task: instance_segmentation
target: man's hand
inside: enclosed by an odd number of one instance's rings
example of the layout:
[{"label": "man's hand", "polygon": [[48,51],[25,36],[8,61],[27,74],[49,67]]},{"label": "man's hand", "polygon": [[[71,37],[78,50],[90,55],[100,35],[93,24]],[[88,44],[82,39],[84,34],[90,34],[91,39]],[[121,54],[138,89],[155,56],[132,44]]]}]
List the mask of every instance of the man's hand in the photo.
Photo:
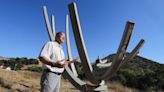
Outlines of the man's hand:
[{"label": "man's hand", "polygon": [[50,66],[54,67],[63,68],[65,66],[65,62],[64,64],[62,60],[62,62],[58,61],[59,62],[52,62],[52,65]]},{"label": "man's hand", "polygon": [[66,66],[67,65],[71,63],[78,62],[81,60],[79,59],[81,58],[77,57],[76,58],[70,61],[65,61]]},{"label": "man's hand", "polygon": [[69,61],[65,59],[64,59],[60,61],[54,62],[53,61],[51,66],[54,67],[62,68],[66,65],[70,65],[68,64],[73,63],[77,61],[77,62],[80,61],[79,57],[76,57],[76,58],[70,61]]}]

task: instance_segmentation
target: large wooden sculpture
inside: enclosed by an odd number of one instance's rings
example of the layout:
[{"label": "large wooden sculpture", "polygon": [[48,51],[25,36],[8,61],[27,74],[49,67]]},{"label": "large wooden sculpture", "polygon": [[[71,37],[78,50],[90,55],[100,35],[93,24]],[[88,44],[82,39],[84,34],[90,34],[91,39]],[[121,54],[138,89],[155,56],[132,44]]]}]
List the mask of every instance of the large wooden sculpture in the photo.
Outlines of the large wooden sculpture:
[{"label": "large wooden sculpture", "polygon": [[[77,75],[76,69],[74,64],[71,64],[70,67],[66,66],[65,65],[65,70],[63,74],[63,77],[67,79],[78,89],[82,92],[94,92],[92,91],[101,92],[107,92],[107,87],[104,82],[104,80],[109,79],[119,68],[122,62],[128,61],[132,59],[139,51],[142,46],[143,46],[144,42],[143,38],[138,44],[131,52],[128,56],[124,57],[124,55],[128,46],[132,33],[134,25],[134,23],[128,21],[126,24],[120,44],[115,57],[111,64],[109,64],[107,70],[106,68],[105,73],[100,76],[96,76],[95,72],[93,69],[88,56],[87,54],[87,50],[85,46],[84,39],[82,34],[82,30],[80,24],[77,8],[75,3],[72,3],[68,5],[72,27],[78,52],[81,62],[82,65],[85,72],[85,74],[87,78],[92,84],[93,85],[89,84],[85,83],[85,82],[78,78],[78,73]],[[44,6],[43,5],[43,9],[47,31],[49,35],[50,40],[53,41],[55,40],[55,25],[54,27],[55,21],[54,23],[54,18],[52,15],[52,25],[50,25],[50,24],[46,7]],[[66,41],[68,57],[69,60],[72,60],[72,58],[69,34],[68,15],[66,17]]]}]

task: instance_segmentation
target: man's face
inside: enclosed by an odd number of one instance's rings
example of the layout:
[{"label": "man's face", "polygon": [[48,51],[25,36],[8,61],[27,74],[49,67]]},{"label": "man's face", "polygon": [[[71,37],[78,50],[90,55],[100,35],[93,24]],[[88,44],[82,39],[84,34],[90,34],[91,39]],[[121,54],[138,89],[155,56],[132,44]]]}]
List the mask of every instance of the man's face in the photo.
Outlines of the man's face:
[{"label": "man's face", "polygon": [[63,33],[59,36],[59,40],[60,44],[64,42],[65,38],[65,34]]}]

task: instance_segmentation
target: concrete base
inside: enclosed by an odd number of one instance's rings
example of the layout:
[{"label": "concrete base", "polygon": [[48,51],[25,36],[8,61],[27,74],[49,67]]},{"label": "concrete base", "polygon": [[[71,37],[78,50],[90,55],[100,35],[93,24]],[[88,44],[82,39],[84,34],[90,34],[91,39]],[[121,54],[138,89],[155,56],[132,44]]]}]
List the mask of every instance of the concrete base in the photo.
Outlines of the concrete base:
[{"label": "concrete base", "polygon": [[108,92],[108,88],[107,85],[102,85],[94,89],[94,92]]}]

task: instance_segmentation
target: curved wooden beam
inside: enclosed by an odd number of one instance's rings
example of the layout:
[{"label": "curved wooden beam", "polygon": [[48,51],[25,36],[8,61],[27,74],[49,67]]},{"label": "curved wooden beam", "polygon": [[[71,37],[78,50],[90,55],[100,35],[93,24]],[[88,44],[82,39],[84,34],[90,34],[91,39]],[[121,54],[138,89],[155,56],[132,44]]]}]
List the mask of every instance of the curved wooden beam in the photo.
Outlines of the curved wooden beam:
[{"label": "curved wooden beam", "polygon": [[[66,45],[67,49],[68,58],[71,62],[72,58],[73,60],[72,55],[70,43],[69,30],[69,22],[68,15],[66,15],[66,43],[67,47]],[[71,69],[75,76],[78,76],[74,63],[69,64],[71,65]]]},{"label": "curved wooden beam", "polygon": [[[120,66],[124,64],[124,63],[129,61],[136,56],[143,45],[145,41],[143,39],[141,40],[140,41],[136,46],[131,52],[132,53],[127,54],[129,55],[125,57],[124,60],[122,60],[120,65],[117,67],[120,68]],[[106,64],[100,63],[99,64],[98,62],[97,67],[101,68],[105,68],[102,70],[104,71],[108,68],[111,66],[109,65],[113,62],[108,62],[110,63],[104,63]],[[98,71],[100,72],[95,71],[96,74],[100,76],[104,73],[100,71]],[[107,76],[107,79],[111,77],[110,75],[108,78]]]},{"label": "curved wooden beam", "polygon": [[86,77],[90,80],[89,81],[97,85],[101,82],[101,81],[96,78],[93,74],[93,72],[92,74],[93,69],[90,63],[87,52],[84,42],[81,29],[80,23],[78,15],[78,10],[77,12],[76,4],[74,3],[72,3],[68,5],[70,15],[72,27],[75,39],[76,44],[80,58],[81,59],[83,68],[85,72]]},{"label": "curved wooden beam", "polygon": [[52,33],[54,36],[54,41],[55,39],[56,32],[55,29],[55,17],[52,15],[51,21],[52,25],[51,23],[52,29]]},{"label": "curved wooden beam", "polygon": [[53,35],[51,26],[49,20],[47,11],[46,6],[43,6],[43,12],[46,25],[46,26],[50,40],[53,41],[55,40],[54,35]]},{"label": "curved wooden beam", "polygon": [[79,90],[82,92],[90,92],[87,90],[89,90],[86,83],[82,81],[76,76],[74,74],[67,65],[66,67],[65,65],[65,70],[62,75],[65,79],[68,79],[71,83],[73,85]]},{"label": "curved wooden beam", "polygon": [[127,57],[124,57],[126,58],[122,61],[123,63],[129,61],[138,54],[140,49],[141,49],[145,42],[142,38],[140,41],[132,51]]},{"label": "curved wooden beam", "polygon": [[129,43],[129,41],[131,37],[132,32],[134,25],[134,23],[128,21],[125,28],[122,39],[120,43],[119,48],[118,48],[116,56],[115,56],[111,66],[106,72],[103,76],[99,77],[99,79],[106,79],[112,76],[118,69],[123,57],[125,52],[126,52],[127,47]]}]

